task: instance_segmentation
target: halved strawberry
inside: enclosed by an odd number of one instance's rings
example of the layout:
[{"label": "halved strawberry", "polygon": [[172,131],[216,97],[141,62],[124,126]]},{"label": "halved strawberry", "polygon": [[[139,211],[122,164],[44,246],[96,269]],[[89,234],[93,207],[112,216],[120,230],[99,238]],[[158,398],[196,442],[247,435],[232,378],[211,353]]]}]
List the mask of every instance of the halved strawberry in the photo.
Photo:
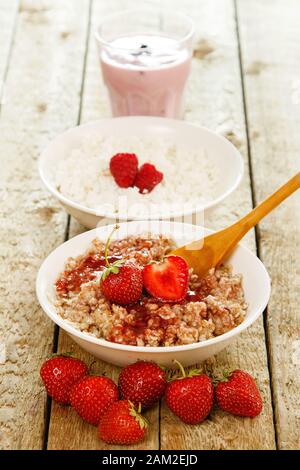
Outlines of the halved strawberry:
[{"label": "halved strawberry", "polygon": [[186,262],[181,256],[166,256],[162,262],[157,262],[146,265],[143,270],[143,282],[146,289],[152,296],[161,301],[166,302],[180,302],[185,298],[188,288],[188,266]]}]

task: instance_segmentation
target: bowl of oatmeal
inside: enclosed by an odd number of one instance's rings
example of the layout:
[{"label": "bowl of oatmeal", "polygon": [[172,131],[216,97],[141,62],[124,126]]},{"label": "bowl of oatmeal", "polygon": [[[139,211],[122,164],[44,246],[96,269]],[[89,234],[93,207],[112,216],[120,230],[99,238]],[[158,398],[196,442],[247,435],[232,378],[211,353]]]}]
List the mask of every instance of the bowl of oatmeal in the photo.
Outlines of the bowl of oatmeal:
[{"label": "bowl of oatmeal", "polygon": [[[130,117],[104,119],[73,128],[57,137],[44,151],[39,162],[39,172],[44,185],[60,202],[70,214],[86,227],[91,228],[118,220],[151,220],[172,218],[182,221],[182,216],[190,217],[194,214],[201,216],[203,212],[218,204],[238,186],[243,173],[243,161],[239,152],[228,140],[205,128],[182,121],[156,117]],[[118,187],[110,171],[110,160],[117,153],[135,153],[140,166],[150,163],[163,175],[163,179],[152,191],[141,193],[134,184],[127,188]],[[203,222],[201,217],[197,223]]]},{"label": "bowl of oatmeal", "polygon": [[[217,353],[227,346],[257,319],[266,307],[270,294],[270,279],[264,266],[256,256],[240,244],[223,266],[212,270],[202,279],[189,270],[188,288],[185,297],[179,302],[163,302],[144,291],[139,301],[131,305],[123,306],[109,301],[102,293],[100,285],[102,273],[105,267],[104,246],[113,226],[106,226],[83,233],[66,242],[53,251],[44,262],[39,271],[36,285],[38,299],[45,313],[71,336],[81,347],[102,360],[122,366],[139,360],[151,360],[170,366],[175,358],[186,365],[202,361]],[[173,247],[198,239],[211,231],[200,227],[176,222],[135,221],[121,224],[115,239],[111,243],[108,255],[112,261],[123,259],[142,269],[153,261],[159,261],[167,255]]]}]

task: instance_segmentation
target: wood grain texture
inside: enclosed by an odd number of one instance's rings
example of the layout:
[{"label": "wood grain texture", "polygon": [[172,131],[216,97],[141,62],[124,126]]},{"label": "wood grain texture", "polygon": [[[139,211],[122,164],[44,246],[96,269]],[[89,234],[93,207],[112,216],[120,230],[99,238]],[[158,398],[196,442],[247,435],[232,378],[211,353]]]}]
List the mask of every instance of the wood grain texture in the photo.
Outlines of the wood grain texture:
[{"label": "wood grain texture", "polygon": [[[94,34],[97,23],[104,13],[116,11],[121,2],[113,2],[108,5],[102,1],[94,1],[92,10],[90,36],[89,40],[85,81],[82,99],[81,122],[84,122],[109,116],[110,112],[105,89],[101,77]],[[102,450],[123,448],[116,446],[108,446],[98,439],[96,428],[82,421],[71,408],[63,408],[56,404],[52,403],[48,440],[48,449],[97,449]],[[150,424],[147,439],[135,446],[126,446],[126,449],[157,449],[159,445],[159,407],[157,406],[147,412],[146,416]],[[58,346],[58,352],[72,351],[76,357],[80,357],[90,363],[96,359],[82,350],[64,333],[60,330]],[[119,368],[97,360],[93,367],[93,371],[106,374],[117,382],[119,372]],[[71,218],[70,231],[70,238],[86,230]]]},{"label": "wood grain texture", "polygon": [[[217,229],[225,226],[247,212],[252,206],[243,105],[233,1],[209,1],[185,2],[185,7],[196,23],[197,33],[194,56],[193,70],[188,91],[186,118],[215,130],[231,140],[243,154],[245,165],[245,175],[238,190],[210,214],[206,216],[204,221],[207,226]],[[238,341],[207,362],[203,368],[219,373],[225,368],[242,368],[252,373],[257,380],[264,399],[264,409],[262,415],[253,420],[230,416],[215,409],[208,420],[198,426],[185,426],[163,406],[161,413],[161,449],[271,449],[275,447],[275,442],[264,331],[262,320],[258,320],[253,326],[239,337]],[[242,241],[255,251],[254,235],[253,231]]]},{"label": "wood grain texture", "polygon": [[[237,1],[242,55],[245,78],[245,90],[249,128],[251,139],[251,157],[253,169],[255,200],[259,201],[299,170],[300,129],[300,82],[299,78],[300,4],[295,0],[284,2],[278,1],[256,2]],[[300,230],[300,196],[299,191],[286,201],[263,221],[259,224],[259,248],[261,257],[272,277],[272,294],[267,313],[267,324],[276,422],[278,445],[279,449],[300,449],[300,414],[299,410],[300,378],[299,368],[300,364],[300,320],[298,294],[300,290],[299,268],[300,264],[299,238]]]},{"label": "wood grain texture", "polygon": [[[187,93],[186,119],[206,126],[216,130],[232,140],[242,152],[245,160],[245,177],[239,189],[220,207],[204,219],[205,223],[214,228],[223,227],[251,208],[251,194],[247,155],[247,150],[243,111],[243,107],[233,4],[231,0],[205,1],[188,0],[184,2],[164,2],[164,6],[178,8],[191,15],[196,21],[197,31],[192,72]],[[198,426],[184,426],[163,404],[161,410],[160,436],[162,441],[158,444],[157,409],[153,409],[150,419],[154,428],[142,446],[149,449],[157,449],[159,444],[162,449],[270,449],[275,447],[269,380],[263,324],[260,320],[223,353],[207,362],[205,366],[207,370],[213,369],[217,373],[226,367],[241,367],[251,372],[257,379],[264,398],[264,410],[262,415],[254,420],[237,418],[215,410],[206,422]],[[93,427],[86,425],[69,409],[63,409],[64,417],[59,406],[55,405],[52,408],[48,445],[49,449],[95,449],[107,448],[97,440],[96,431]],[[106,92],[99,71],[96,48],[91,32],[81,114],[82,122],[110,115]],[[134,6],[132,2],[116,0],[107,5],[103,2],[94,0],[92,23],[94,27],[102,14],[122,8]],[[74,353],[91,361],[91,357],[82,352],[66,335],[61,333],[59,339],[59,351],[66,351],[72,349]],[[117,374],[116,368],[97,361],[97,370],[104,370],[115,378]],[[71,220],[70,237],[83,230],[76,221]],[[254,233],[248,235],[245,242],[255,251]],[[157,5],[157,2],[147,1],[148,5]]]},{"label": "wood grain texture", "polygon": [[1,278],[0,299],[1,360],[0,399],[0,449],[40,449],[43,445],[45,425],[45,408],[46,396],[41,386],[38,371],[42,361],[53,349],[53,325],[45,316],[38,305],[35,295],[35,280],[37,270],[43,258],[64,239],[66,215],[41,186],[37,171],[37,159],[41,150],[53,136],[67,127],[76,124],[78,114],[87,23],[88,0],[71,1],[47,0],[40,2],[26,0],[21,2],[15,40],[5,87],[5,101],[1,107],[0,140],[2,201],[0,207],[0,273]]},{"label": "wood grain texture", "polygon": [[18,12],[19,0],[2,0],[0,3],[0,105],[4,99],[4,83],[9,60],[9,56],[15,30],[15,24]]}]

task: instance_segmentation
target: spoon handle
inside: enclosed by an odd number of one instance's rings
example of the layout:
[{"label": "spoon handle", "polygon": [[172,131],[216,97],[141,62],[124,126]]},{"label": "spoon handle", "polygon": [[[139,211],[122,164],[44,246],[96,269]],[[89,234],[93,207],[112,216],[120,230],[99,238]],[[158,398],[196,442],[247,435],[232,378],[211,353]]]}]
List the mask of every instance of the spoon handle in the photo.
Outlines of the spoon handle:
[{"label": "spoon handle", "polygon": [[300,188],[300,171],[296,175],[289,180],[282,186],[257,206],[250,212],[236,223],[241,228],[243,227],[242,233],[243,232],[242,236],[246,233],[253,227],[263,218],[283,201],[299,188]]}]

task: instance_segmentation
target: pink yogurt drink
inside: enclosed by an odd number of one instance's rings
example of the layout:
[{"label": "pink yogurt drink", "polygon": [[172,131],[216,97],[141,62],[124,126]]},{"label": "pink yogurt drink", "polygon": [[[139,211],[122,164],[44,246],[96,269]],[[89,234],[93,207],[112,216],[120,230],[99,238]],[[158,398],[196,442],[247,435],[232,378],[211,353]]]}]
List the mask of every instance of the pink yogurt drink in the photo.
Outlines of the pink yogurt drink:
[{"label": "pink yogurt drink", "polygon": [[[183,95],[190,69],[191,59],[191,35],[188,42],[176,37],[173,26],[173,33],[163,30],[158,33],[136,33],[127,31],[127,35],[119,35],[101,43],[101,39],[98,37],[101,68],[104,80],[109,93],[113,116],[140,115],[149,115],[173,118],[181,118],[183,114]],[[176,20],[180,21],[181,17],[176,14]],[[153,30],[159,30],[158,26]]]}]

